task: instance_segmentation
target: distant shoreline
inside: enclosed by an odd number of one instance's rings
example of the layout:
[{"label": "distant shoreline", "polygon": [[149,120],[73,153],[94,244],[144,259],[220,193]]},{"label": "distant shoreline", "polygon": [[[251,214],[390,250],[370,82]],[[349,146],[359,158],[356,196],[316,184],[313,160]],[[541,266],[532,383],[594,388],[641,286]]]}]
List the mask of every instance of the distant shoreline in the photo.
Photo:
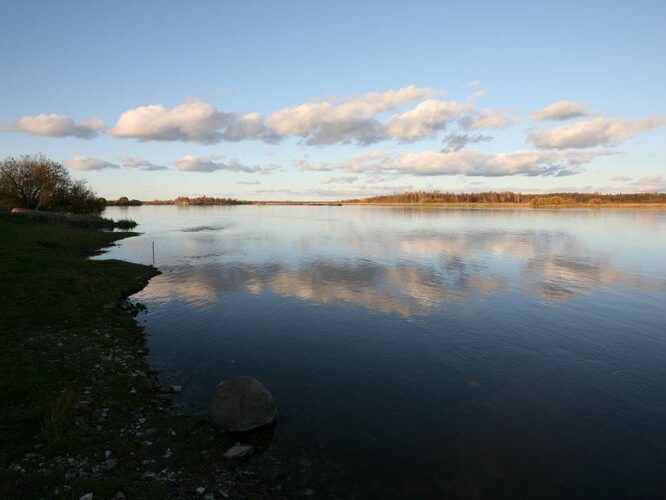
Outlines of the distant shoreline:
[{"label": "distant shoreline", "polygon": [[616,193],[610,194],[567,192],[544,194],[517,193],[508,191],[496,192],[455,193],[436,191],[413,191],[372,197],[326,201],[266,200],[253,201],[205,196],[192,197],[181,196],[171,200],[153,200],[149,201],[131,200],[127,197],[106,201],[107,206],[172,205],[183,206],[200,206],[265,205],[328,206],[358,205],[467,208],[641,208],[662,209],[666,208],[666,193]]},{"label": "distant shoreline", "polygon": [[557,205],[546,205],[539,207],[533,207],[528,203],[441,203],[437,202],[429,203],[410,203],[388,202],[366,203],[360,202],[358,203],[342,203],[342,205],[366,206],[398,206],[427,207],[431,206],[436,207],[467,208],[522,208],[538,210],[541,209],[560,209],[583,208],[591,208],[595,209],[604,208],[649,208],[666,209],[666,203],[603,203],[599,204],[585,203],[576,203]]},{"label": "distant shoreline", "polygon": [[248,201],[240,204],[187,204],[143,202],[139,205],[118,205],[110,204],[106,207],[143,206],[170,206],[189,207],[222,206],[254,205],[259,206],[380,206],[413,207],[423,208],[427,207],[450,208],[481,208],[532,209],[536,210],[543,209],[578,209],[582,208],[599,209],[605,208],[648,209],[666,209],[666,203],[574,203],[558,205],[546,205],[539,207],[533,207],[528,203],[448,203],[438,202],[418,203],[396,202],[351,202],[339,201],[335,202],[297,201]]}]

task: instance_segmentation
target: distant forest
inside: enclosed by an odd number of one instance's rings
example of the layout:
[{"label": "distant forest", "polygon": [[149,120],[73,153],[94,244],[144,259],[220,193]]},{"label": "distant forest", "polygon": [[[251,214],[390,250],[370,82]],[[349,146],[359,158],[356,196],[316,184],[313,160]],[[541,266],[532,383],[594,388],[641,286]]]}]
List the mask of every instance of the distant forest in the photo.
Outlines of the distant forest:
[{"label": "distant forest", "polygon": [[621,204],[625,203],[648,204],[666,204],[666,193],[640,193],[618,194],[582,193],[570,192],[566,193],[528,194],[509,192],[460,193],[416,191],[411,192],[378,196],[352,200],[347,200],[347,203],[408,203],[417,204],[440,203],[460,203],[499,204],[503,203],[514,204],[530,204],[534,206],[562,205],[571,204]]},{"label": "distant forest", "polygon": [[197,197],[182,197],[182,196],[172,200],[162,200],[142,201],[134,199],[131,200],[126,197],[122,197],[117,200],[110,200],[106,201],[106,206],[130,206],[153,205],[177,205],[181,206],[198,205],[235,205],[248,204],[249,202],[228,198],[220,198],[203,196]]},{"label": "distant forest", "polygon": [[176,205],[180,206],[201,205],[236,205],[247,204],[248,202],[230,198],[221,198],[204,196],[196,197],[190,197],[180,196],[173,200],[167,200],[163,201],[159,200],[142,202],[146,205]]}]

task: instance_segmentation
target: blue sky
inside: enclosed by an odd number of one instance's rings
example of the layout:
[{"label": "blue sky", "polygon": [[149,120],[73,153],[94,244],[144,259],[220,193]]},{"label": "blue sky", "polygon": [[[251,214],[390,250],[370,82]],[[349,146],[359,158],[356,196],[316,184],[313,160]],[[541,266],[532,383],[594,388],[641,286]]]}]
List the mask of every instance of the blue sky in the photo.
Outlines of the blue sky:
[{"label": "blue sky", "polygon": [[623,2],[386,2],[258,2],[0,1],[0,157],[40,152],[68,165],[76,177],[86,179],[101,196],[149,199],[202,194],[253,199],[323,199],[352,197],[410,189],[551,191],[555,190],[666,191],[666,64],[666,2]]}]

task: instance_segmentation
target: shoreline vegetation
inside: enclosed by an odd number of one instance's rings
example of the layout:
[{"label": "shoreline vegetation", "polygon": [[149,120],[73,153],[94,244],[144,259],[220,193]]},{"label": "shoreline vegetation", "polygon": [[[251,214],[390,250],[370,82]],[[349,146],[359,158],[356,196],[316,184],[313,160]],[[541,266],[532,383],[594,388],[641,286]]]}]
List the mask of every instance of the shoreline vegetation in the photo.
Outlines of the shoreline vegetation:
[{"label": "shoreline vegetation", "polygon": [[127,230],[133,229],[138,225],[136,221],[127,218],[115,220],[95,215],[43,211],[20,208],[13,208],[12,213],[28,219],[56,224],[64,224],[77,227],[84,227],[110,230],[114,229]]},{"label": "shoreline vegetation", "polygon": [[109,206],[173,205],[178,206],[188,206],[261,205],[295,205],[318,206],[373,205],[459,207],[470,207],[491,208],[495,207],[518,208],[666,208],[666,193],[618,193],[612,194],[568,192],[544,194],[536,194],[505,192],[456,193],[434,191],[417,191],[364,198],[330,201],[252,201],[202,196],[198,197],[181,197],[171,200],[131,200],[125,197],[105,202]]},{"label": "shoreline vegetation", "polygon": [[[293,498],[303,492],[307,475],[300,473],[298,459],[293,466],[271,449],[248,462],[227,459],[224,454],[237,442],[238,436],[220,431],[201,417],[177,414],[171,402],[173,390],[162,388],[148,364],[144,333],[133,317],[143,308],[126,298],[144,287],[159,271],[153,267],[115,260],[92,260],[87,258],[117,241],[138,233],[104,231],[0,212],[0,315],[2,319],[0,360],[4,374],[0,382],[0,498],[79,498],[91,492],[95,498]],[[272,433],[254,436],[258,449],[270,442]]]}]

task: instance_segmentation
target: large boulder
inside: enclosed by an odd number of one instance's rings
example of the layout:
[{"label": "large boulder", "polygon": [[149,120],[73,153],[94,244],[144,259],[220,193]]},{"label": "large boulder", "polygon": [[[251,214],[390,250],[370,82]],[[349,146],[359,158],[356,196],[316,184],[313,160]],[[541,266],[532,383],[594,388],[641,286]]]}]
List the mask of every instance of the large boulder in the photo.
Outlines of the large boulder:
[{"label": "large boulder", "polygon": [[267,389],[257,380],[249,376],[245,376],[224,381],[216,386],[210,406],[210,416],[213,423],[228,431],[237,432],[244,432],[270,424],[275,421],[277,410],[273,397]]}]

